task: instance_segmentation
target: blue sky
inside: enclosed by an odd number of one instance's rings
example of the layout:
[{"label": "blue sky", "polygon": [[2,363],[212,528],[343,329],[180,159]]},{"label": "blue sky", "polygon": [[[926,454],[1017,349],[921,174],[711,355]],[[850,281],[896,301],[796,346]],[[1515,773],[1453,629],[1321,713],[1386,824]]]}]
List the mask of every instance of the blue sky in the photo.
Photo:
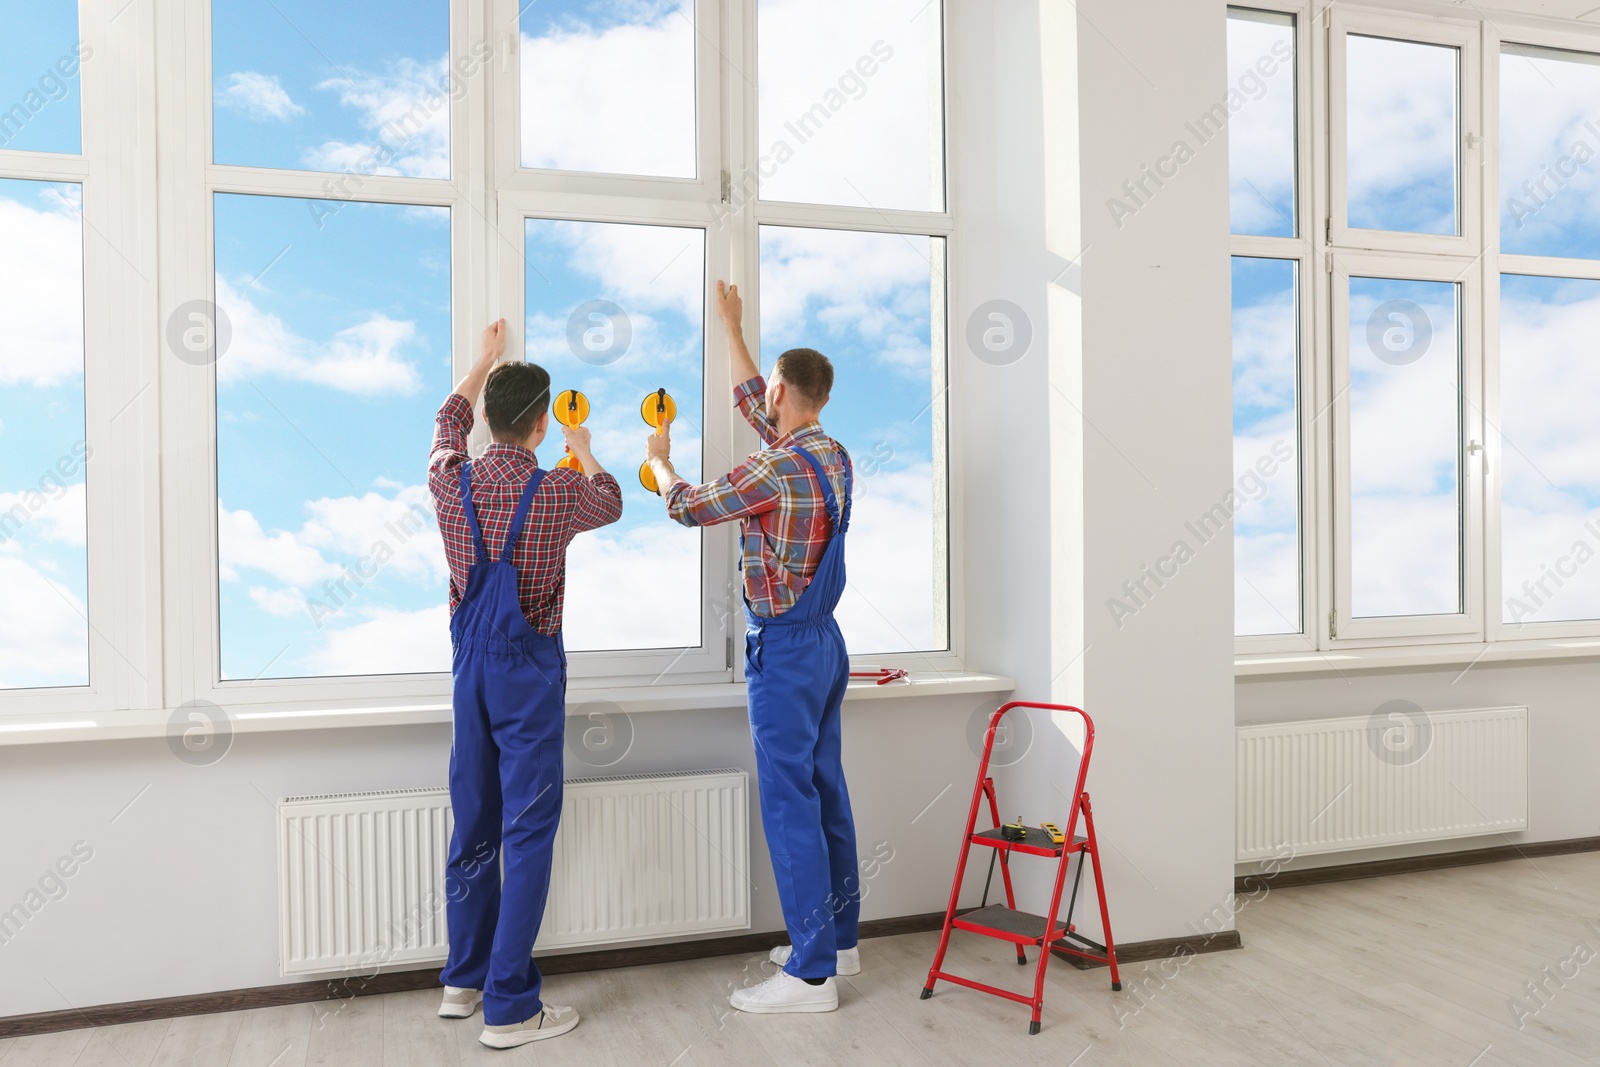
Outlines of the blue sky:
[{"label": "blue sky", "polygon": [[[448,178],[448,107],[437,107],[433,124],[409,137],[383,137],[384,124],[395,117],[394,102],[437,99],[449,43],[447,0],[408,3],[401,14],[393,4],[366,0],[343,0],[336,4],[297,0],[218,0],[213,4],[214,156],[217,163],[297,169],[398,173]],[[385,165],[369,162],[371,149],[381,144],[394,150],[396,157]]]},{"label": "blue sky", "polygon": [[[440,602],[445,589],[438,553],[414,554],[436,541],[425,496],[416,492],[427,458],[433,413],[450,388],[450,257],[448,211],[388,205],[320,203],[341,210],[318,223],[307,200],[219,194],[215,201],[219,308],[228,315],[235,335],[218,362],[218,487],[224,579],[221,584],[221,646],[224,677],[317,673],[335,668],[328,648],[401,623],[391,613],[417,614]],[[384,522],[400,522],[414,502],[427,522],[407,553],[363,585],[325,587],[380,542],[399,552],[399,535],[384,532]],[[286,559],[285,533],[322,561]],[[434,664],[447,660],[448,637],[441,629],[432,647]],[[373,666],[391,662],[387,655],[374,653]]]},{"label": "blue sky", "polygon": [[23,104],[31,113],[23,125],[0,129],[0,149],[76,154],[80,149],[80,89],[78,76],[62,77],[61,70],[75,68],[78,39],[77,4],[64,2],[9,5],[6,12],[7,30],[0,38],[0,112],[9,112],[14,105]]}]

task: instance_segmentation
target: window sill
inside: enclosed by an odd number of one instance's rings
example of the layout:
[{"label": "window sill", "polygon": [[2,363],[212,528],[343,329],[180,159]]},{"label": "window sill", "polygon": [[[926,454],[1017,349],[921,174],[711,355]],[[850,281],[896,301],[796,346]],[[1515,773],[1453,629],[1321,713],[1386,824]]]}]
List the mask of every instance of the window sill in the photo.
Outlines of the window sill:
[{"label": "window sill", "polygon": [[1376,671],[1429,666],[1473,666],[1485,664],[1564,660],[1600,659],[1600,638],[1566,638],[1341,649],[1336,650],[1235,655],[1235,673],[1237,678],[1307,673],[1336,673],[1352,671]]},{"label": "window sill", "polygon": [[[338,728],[450,723],[451,705],[437,703],[399,706],[246,706],[229,714],[228,725],[233,733],[256,733]],[[0,717],[0,746],[119,739],[164,737],[188,724],[183,719],[174,720],[173,710],[150,710],[53,716],[38,714]],[[721,683],[572,689],[568,693],[568,717],[600,710],[629,714],[745,707],[747,698],[744,683]],[[1015,689],[1015,679],[986,672],[911,672],[908,680],[879,685],[869,680],[851,681],[845,698],[847,704],[960,695],[994,695],[1010,693]]]}]

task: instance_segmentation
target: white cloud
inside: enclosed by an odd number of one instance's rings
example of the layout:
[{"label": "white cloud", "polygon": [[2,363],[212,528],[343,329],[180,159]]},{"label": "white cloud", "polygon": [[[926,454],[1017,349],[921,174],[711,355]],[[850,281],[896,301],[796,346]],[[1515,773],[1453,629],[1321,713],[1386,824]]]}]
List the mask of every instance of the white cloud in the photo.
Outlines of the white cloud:
[{"label": "white cloud", "polygon": [[324,645],[304,658],[309,674],[332,675],[448,672],[451,668],[448,607],[442,603],[436,606],[412,611],[378,608],[370,611],[364,621],[346,627],[327,629]]},{"label": "white cloud", "polygon": [[219,500],[218,511],[218,538],[221,573],[224,580],[238,580],[240,571],[260,572],[287,585],[309,587],[340,574],[340,569],[323,557],[319,551],[288,531],[266,532],[252,513],[247,510],[231,511]]},{"label": "white cloud", "polygon": [[[806,325],[820,326],[829,335],[860,343],[881,362],[926,377],[929,358],[927,331],[933,296],[930,282],[929,239],[925,237],[812,229],[771,228],[763,232],[761,266],[761,326],[764,349],[771,346],[771,339],[792,337]],[[822,349],[826,343],[818,337],[809,342]]]},{"label": "white cloud", "polygon": [[217,279],[217,302],[232,324],[232,341],[218,362],[218,379],[225,383],[252,376],[276,376],[316,384],[357,395],[414,394],[422,385],[416,362],[405,359],[400,352],[416,340],[416,324],[372,312],[365,321],[339,331],[322,343],[299,336],[276,315],[261,309],[219,275]]},{"label": "white cloud", "polygon": [[0,598],[0,688],[21,688],[41,686],[82,685],[88,682],[88,638],[87,607],[77,596],[21,558],[0,554],[0,588],[6,591]]},{"label": "white cloud", "polygon": [[[939,7],[914,0],[864,5],[847,0],[768,0],[759,6],[758,150],[776,161],[780,141],[794,154],[760,179],[763,198],[919,210],[942,207],[934,198],[943,165],[937,114],[941,104],[938,74]],[[856,65],[864,59],[874,74],[865,77]],[[808,126],[800,126],[808,112],[812,117]]]},{"label": "white cloud", "polygon": [[[1508,250],[1570,255],[1595,254],[1571,247],[1575,238],[1594,237],[1600,212],[1600,66],[1591,61],[1558,59],[1545,56],[1505,55],[1500,62],[1500,147],[1502,212]],[[1584,151],[1572,153],[1581,144]]]},{"label": "white cloud", "polygon": [[305,544],[358,560],[362,556],[386,556],[384,566],[409,579],[442,584],[449,576],[440,538],[436,531],[433,504],[426,485],[402,486],[389,498],[373,491],[358,497],[321,498],[306,503],[310,517],[298,535]]},{"label": "white cloud", "polygon": [[[78,547],[86,544],[86,486],[80,482],[56,490],[53,485],[45,492],[30,490],[0,494],[0,518],[4,518],[20,505],[26,518],[22,525],[32,538]],[[11,529],[12,518],[6,522],[5,529]]]},{"label": "white cloud", "polygon": [[55,210],[39,210],[0,194],[0,320],[6,327],[0,334],[0,385],[54,386],[78,377],[83,369],[83,275],[81,222],[71,200],[62,196],[48,198]]},{"label": "white cloud", "polygon": [[1234,535],[1235,553],[1235,634],[1240,635],[1273,634],[1300,632],[1302,625],[1299,597],[1300,568],[1298,539],[1290,532],[1248,534],[1236,524]]},{"label": "white cloud", "polygon": [[[632,317],[651,310],[677,312],[692,322],[698,322],[704,308],[705,230],[665,226],[556,221],[541,221],[529,226],[528,241],[554,243],[568,251],[565,268],[595,280],[596,294],[616,301]],[[536,274],[530,284],[540,285]]]},{"label": "white cloud", "polygon": [[[568,549],[563,628],[567,651],[693,646],[700,642],[700,535],[669,520],[663,509],[654,522],[621,532],[608,528],[578,535]],[[715,619],[706,619],[707,634],[714,632]]]},{"label": "white cloud", "polygon": [[358,110],[360,124],[374,135],[371,141],[354,143],[332,140],[307,151],[303,161],[312,169],[447,179],[450,175],[449,136],[450,72],[446,56],[430,62],[401,58],[381,74],[354,73],[319,83],[318,90],[339,90],[341,104]]},{"label": "white cloud", "polygon": [[1455,231],[1455,203],[1448,195],[1455,177],[1457,117],[1456,106],[1456,49],[1352,35],[1348,39],[1348,141],[1349,145],[1348,178],[1352,225],[1374,225],[1363,216],[1377,212],[1384,227],[1451,233]]},{"label": "white cloud", "polygon": [[[1291,202],[1295,172],[1295,83],[1293,63],[1280,60],[1282,51],[1293,48],[1293,27],[1279,23],[1232,18],[1228,21],[1228,85],[1245,94],[1247,102],[1229,119],[1227,131],[1230,165],[1230,213],[1234,232],[1252,233],[1283,230],[1286,222],[1275,205]],[[1271,77],[1262,75],[1256,64],[1264,59],[1276,70]]]},{"label": "white cloud", "polygon": [[836,614],[850,652],[855,655],[928,650],[934,643],[934,602],[936,590],[944,586],[943,576],[934,576],[934,520],[931,467],[924,464],[896,471],[881,471],[869,477],[857,470],[857,488],[846,545],[847,587]]},{"label": "white cloud", "polygon": [[308,611],[306,600],[297,590],[277,590],[256,586],[249,589],[249,596],[261,609],[272,615],[280,617],[293,617]]},{"label": "white cloud", "polygon": [[688,177],[695,175],[695,35],[691,10],[643,11],[636,22],[602,29],[578,22],[536,37],[523,34],[521,41],[521,160],[527,167]]},{"label": "white cloud", "polygon": [[304,113],[304,109],[293,101],[276,76],[252,71],[229,73],[227,86],[217,91],[216,102],[220,106],[244,112],[248,117],[260,121],[271,120],[282,121]]}]

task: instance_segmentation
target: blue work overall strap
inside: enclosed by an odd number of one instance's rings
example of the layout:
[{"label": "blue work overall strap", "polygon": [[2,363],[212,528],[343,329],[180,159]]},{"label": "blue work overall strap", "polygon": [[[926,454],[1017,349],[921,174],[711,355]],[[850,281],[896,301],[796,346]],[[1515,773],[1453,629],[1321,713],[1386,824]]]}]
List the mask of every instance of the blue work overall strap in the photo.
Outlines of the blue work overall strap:
[{"label": "blue work overall strap", "polygon": [[514,564],[513,555],[524,526],[532,501],[546,474],[545,470],[536,468],[520,497],[513,515],[507,539],[500,561],[509,564]]},{"label": "blue work overall strap", "polygon": [[822,491],[825,508],[834,525],[835,535],[842,534],[848,530],[852,492],[852,479],[850,465],[841,458],[844,467],[845,483],[845,501],[842,514],[831,481],[821,463],[809,450],[796,446],[787,450],[806,460],[814,471]]},{"label": "blue work overall strap", "polygon": [[485,547],[472,499],[471,482],[471,461],[462,462],[460,470],[461,498],[465,515],[476,550],[474,563],[489,561],[489,556]]}]

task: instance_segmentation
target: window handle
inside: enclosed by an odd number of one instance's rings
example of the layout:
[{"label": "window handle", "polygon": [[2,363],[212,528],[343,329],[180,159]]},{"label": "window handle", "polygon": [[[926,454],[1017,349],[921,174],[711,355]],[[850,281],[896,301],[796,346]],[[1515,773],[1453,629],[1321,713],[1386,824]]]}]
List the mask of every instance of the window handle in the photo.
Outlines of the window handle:
[{"label": "window handle", "polygon": [[1468,441],[1467,450],[1470,457],[1481,452],[1485,453],[1481,460],[1483,470],[1486,474],[1489,469],[1484,445],[1476,439]]}]

